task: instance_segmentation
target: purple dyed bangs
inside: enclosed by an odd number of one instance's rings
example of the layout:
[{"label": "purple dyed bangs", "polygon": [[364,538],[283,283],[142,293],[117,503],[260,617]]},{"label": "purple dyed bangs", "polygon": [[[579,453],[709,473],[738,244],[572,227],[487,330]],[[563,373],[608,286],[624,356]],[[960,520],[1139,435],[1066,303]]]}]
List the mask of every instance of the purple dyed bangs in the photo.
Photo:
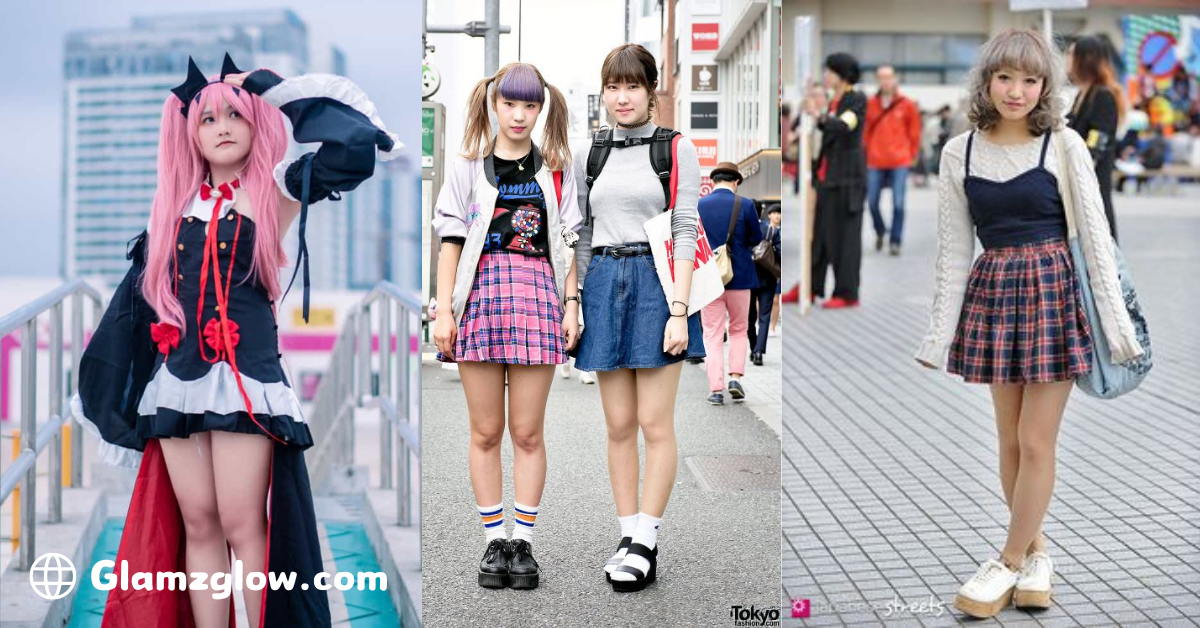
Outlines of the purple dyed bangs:
[{"label": "purple dyed bangs", "polygon": [[531,102],[544,103],[545,97],[544,87],[534,68],[526,64],[513,66],[500,80],[497,87],[497,92],[503,99]]}]

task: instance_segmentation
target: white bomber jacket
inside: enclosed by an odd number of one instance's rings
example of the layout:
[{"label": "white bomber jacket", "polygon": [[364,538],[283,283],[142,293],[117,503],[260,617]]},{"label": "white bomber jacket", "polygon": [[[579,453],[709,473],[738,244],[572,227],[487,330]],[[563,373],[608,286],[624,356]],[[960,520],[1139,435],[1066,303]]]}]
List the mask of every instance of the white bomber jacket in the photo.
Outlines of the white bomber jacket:
[{"label": "white bomber jacket", "polygon": [[[1059,164],[1053,137],[1046,158],[1046,168],[1053,169],[1061,192],[1064,185],[1070,185],[1074,203],[1074,217],[1082,250],[1088,267],[1090,282],[1099,317],[1099,330],[1093,321],[1093,334],[1104,333],[1112,352],[1112,362],[1116,364],[1140,357],[1143,353],[1122,295],[1110,232],[1090,154],[1082,138],[1074,132],[1055,131],[1062,135],[1066,164]],[[968,132],[949,140],[943,151],[939,181],[938,222],[938,251],[936,261],[935,293],[928,330],[915,356],[918,362],[941,369],[946,366],[950,346],[959,323],[969,275],[975,255],[975,230],[964,191],[966,141]],[[981,164],[979,153],[981,142],[977,132],[971,170],[976,172]]]},{"label": "white bomber jacket", "polygon": [[[498,189],[487,177],[484,156],[471,160],[458,156],[452,162],[437,200],[432,225],[438,237],[462,237],[466,239],[457,267],[451,305],[456,325],[461,321],[489,227],[495,211]],[[567,246],[567,239],[574,243],[576,234],[583,224],[578,204],[575,178],[569,162],[562,171],[561,192],[561,206],[556,197],[552,171],[544,166],[539,149],[534,144],[532,159],[536,170],[535,179],[543,191],[546,206],[549,255],[561,308],[564,304],[566,275],[574,261],[574,249]]]}]

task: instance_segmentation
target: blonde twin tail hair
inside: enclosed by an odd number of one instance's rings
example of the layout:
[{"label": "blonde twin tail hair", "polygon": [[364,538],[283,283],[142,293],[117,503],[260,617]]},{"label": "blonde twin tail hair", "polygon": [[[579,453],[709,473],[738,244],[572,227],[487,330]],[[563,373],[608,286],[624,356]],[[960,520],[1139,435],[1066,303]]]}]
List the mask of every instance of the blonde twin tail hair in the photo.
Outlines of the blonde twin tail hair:
[{"label": "blonde twin tail hair", "polygon": [[543,140],[540,148],[544,164],[552,171],[559,171],[568,167],[571,161],[568,138],[568,112],[565,98],[559,89],[547,83],[535,66],[525,63],[511,63],[501,68],[494,76],[480,80],[473,89],[467,103],[467,123],[461,150],[462,156],[467,159],[474,159],[493,154],[495,147],[495,137],[492,133],[489,109],[494,109],[499,98],[549,104],[543,127]]}]

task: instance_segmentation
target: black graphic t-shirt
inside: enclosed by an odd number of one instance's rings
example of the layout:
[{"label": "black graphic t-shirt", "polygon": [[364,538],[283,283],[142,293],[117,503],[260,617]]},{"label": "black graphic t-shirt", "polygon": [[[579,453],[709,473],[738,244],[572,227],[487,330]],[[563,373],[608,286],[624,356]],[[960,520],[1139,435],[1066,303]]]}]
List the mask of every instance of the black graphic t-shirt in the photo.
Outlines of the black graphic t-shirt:
[{"label": "black graphic t-shirt", "polygon": [[[546,256],[548,249],[546,207],[545,200],[541,187],[534,179],[535,174],[530,156],[526,156],[519,160],[506,160],[494,155],[493,160],[497,178],[496,185],[499,192],[494,213],[484,245],[483,251],[505,250],[532,256]],[[518,164],[524,164],[523,171]]]}]

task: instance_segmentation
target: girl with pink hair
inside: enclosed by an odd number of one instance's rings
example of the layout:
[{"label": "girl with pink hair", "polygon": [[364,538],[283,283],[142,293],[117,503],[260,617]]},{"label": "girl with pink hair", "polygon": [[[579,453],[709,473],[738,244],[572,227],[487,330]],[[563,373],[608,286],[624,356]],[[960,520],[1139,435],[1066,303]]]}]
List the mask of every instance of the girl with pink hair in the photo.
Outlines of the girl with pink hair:
[{"label": "girl with pink hair", "polygon": [[[267,69],[243,74],[226,54],[220,79],[209,81],[189,58],[189,76],[164,102],[158,158],[158,184],[146,232],[139,236],[129,256],[133,263],[81,359],[79,391],[71,401],[76,421],[102,439],[100,454],[105,463],[139,468],[138,481],[126,520],[116,564],[126,561],[130,572],[180,572],[243,577],[245,604],[250,625],[329,626],[330,616],[326,593],[313,585],[288,591],[257,585],[256,574],[295,572],[299,582],[311,582],[323,568],[310,489],[302,452],[314,442],[281,363],[275,305],[282,292],[277,272],[286,261],[280,237],[299,216],[300,248],[296,268],[304,267],[304,317],[308,315],[308,282],[304,232],[308,204],[351,190],[373,173],[377,150],[383,160],[396,156],[400,147],[361,90],[342,77],[312,74],[285,80]],[[105,608],[105,626],[234,626],[233,604],[192,586],[186,591],[112,590]],[[321,142],[319,151],[286,161],[288,141],[282,113],[290,116],[297,142]]]}]

